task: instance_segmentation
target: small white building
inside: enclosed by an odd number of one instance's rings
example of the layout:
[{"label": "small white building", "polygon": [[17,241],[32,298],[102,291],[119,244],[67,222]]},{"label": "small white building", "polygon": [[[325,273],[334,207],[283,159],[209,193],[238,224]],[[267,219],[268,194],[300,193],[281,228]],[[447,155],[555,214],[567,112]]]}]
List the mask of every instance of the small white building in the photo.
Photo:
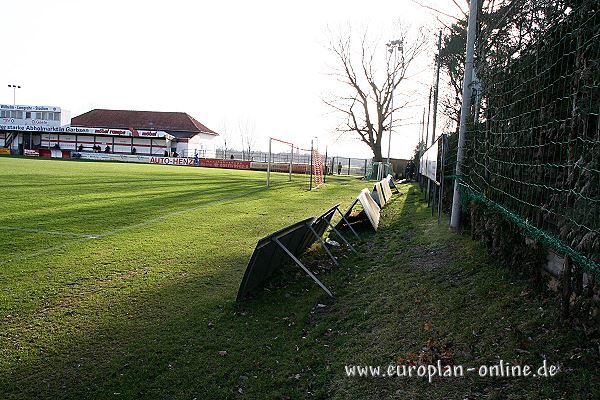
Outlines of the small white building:
[{"label": "small white building", "polygon": [[70,123],[70,113],[55,106],[10,105],[0,104],[0,148],[7,148],[18,153],[25,148],[32,148],[41,144],[40,133],[47,128],[50,130],[57,129]]},{"label": "small white building", "polygon": [[20,105],[10,105],[0,104],[0,123],[4,125],[30,125],[44,127],[44,126],[55,127],[70,125],[70,113],[55,106],[42,106]]}]

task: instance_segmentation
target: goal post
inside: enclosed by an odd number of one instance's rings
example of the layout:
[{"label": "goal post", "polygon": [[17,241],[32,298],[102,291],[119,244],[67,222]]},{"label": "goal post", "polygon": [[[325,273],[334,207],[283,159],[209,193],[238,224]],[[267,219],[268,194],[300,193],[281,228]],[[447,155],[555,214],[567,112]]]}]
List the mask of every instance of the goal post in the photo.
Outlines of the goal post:
[{"label": "goal post", "polygon": [[267,187],[270,187],[272,182],[272,172],[284,173],[287,172],[288,176],[288,181],[292,181],[294,152],[294,144],[286,141],[281,140],[276,138],[270,137],[269,140],[267,162]]},{"label": "goal post", "polygon": [[267,174],[266,186],[270,188],[277,179],[280,182],[284,181],[291,182],[296,180],[303,181],[307,178],[309,179],[307,189],[311,190],[319,187],[324,183],[323,174],[323,159],[311,140],[311,147],[306,149],[296,144],[270,136],[268,148],[269,149],[265,167]]}]

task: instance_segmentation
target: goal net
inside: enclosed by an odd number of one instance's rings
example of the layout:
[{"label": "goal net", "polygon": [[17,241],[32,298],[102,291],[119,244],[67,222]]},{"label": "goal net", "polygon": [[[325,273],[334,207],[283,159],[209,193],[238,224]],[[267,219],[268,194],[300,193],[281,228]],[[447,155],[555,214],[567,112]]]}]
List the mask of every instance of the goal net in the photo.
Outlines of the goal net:
[{"label": "goal net", "polygon": [[319,187],[324,183],[323,168],[324,159],[320,154],[316,148],[304,148],[293,143],[275,138],[269,138],[269,149],[266,166],[267,174],[267,186],[274,184],[286,182],[297,182],[311,190]]},{"label": "goal net", "polygon": [[312,173],[310,185],[310,189],[317,188],[321,187],[324,183],[324,163],[325,161],[323,156],[319,152],[314,146],[311,150],[311,161]]}]

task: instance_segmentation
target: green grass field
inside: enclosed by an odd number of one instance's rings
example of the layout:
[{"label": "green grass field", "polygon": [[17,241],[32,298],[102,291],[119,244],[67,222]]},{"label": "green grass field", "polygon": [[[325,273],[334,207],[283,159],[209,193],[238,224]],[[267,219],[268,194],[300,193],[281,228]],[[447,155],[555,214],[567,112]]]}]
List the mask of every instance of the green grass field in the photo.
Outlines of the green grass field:
[{"label": "green grass field", "polygon": [[[292,184],[286,183],[287,176],[275,174],[273,189],[265,190],[265,172],[146,165],[1,158],[0,163],[0,240],[2,251],[0,259],[1,385],[19,389],[29,387],[33,394],[47,385],[54,398],[64,383],[69,389],[62,395],[76,397],[80,390],[100,391],[111,375],[129,363],[130,371],[150,389],[160,378],[169,362],[177,362],[164,346],[166,341],[178,352],[187,351],[183,343],[211,346],[197,329],[222,314],[223,307],[232,307],[240,280],[257,240],[271,232],[303,218],[318,215],[337,202],[350,203],[362,185],[354,179],[341,178],[317,191],[308,192],[306,176],[295,177]],[[206,351],[196,348],[197,355],[206,368]],[[109,387],[131,378],[118,375]],[[134,366],[130,359],[132,355],[142,363]],[[49,378],[57,373],[61,379]]]},{"label": "green grass field", "polygon": [[[339,201],[345,207],[366,184],[351,178],[336,178],[317,191],[307,192],[303,181],[287,184],[285,176],[279,176],[273,189],[264,190],[265,173],[184,167],[0,158],[1,209],[0,306],[0,399],[246,399],[495,398],[599,398],[597,345],[582,333],[560,323],[560,307],[554,296],[533,288],[528,278],[515,276],[486,255],[479,245],[436,224],[415,185],[403,185],[401,194],[384,209],[378,234],[362,233],[358,255],[335,248],[341,266],[333,268],[322,250],[314,248],[303,259],[337,296],[330,300],[310,279],[292,269],[249,302],[235,304],[236,291],[257,240],[275,230],[306,217],[317,215]],[[343,367],[348,364],[386,365],[408,359],[434,360],[442,354],[447,362],[472,366],[495,363],[500,358],[513,363],[540,364],[544,358],[562,368],[555,378],[513,379],[466,377],[433,381],[418,379],[347,378]]]}]

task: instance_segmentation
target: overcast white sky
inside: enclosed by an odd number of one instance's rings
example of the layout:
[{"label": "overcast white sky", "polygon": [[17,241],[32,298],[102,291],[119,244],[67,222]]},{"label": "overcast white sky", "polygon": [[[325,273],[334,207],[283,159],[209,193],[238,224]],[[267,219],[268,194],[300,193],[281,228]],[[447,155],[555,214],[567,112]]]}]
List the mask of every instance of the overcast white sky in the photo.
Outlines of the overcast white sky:
[{"label": "overcast white sky", "polygon": [[[18,84],[16,104],[61,106],[74,116],[96,108],[186,112],[219,133],[226,123],[228,133],[237,141],[239,121],[251,121],[255,126],[258,148],[266,149],[268,136],[279,137],[307,147],[312,137],[318,137],[321,150],[327,145],[330,155],[348,155],[356,157],[372,157],[370,149],[356,140],[340,140],[333,130],[341,118],[320,101],[325,94],[336,91],[336,83],[327,74],[335,64],[325,46],[328,40],[328,27],[350,26],[354,29],[367,28],[380,36],[383,63],[386,41],[391,40],[397,21],[430,27],[433,44],[438,26],[431,12],[409,0],[386,1],[382,0],[361,1],[345,0],[289,2],[283,1],[159,1],[125,0],[84,1],[80,0],[29,0],[3,2],[0,31],[5,43],[0,70],[0,103],[11,104],[13,93],[7,84]],[[419,125],[398,128],[392,137],[392,157],[410,157],[418,139]],[[415,83],[430,84],[433,49],[418,69],[426,71],[413,78]],[[451,0],[422,0],[423,4],[455,14],[459,11]],[[414,109],[415,122],[421,120],[422,106]],[[423,99],[429,94],[424,86]]]}]

